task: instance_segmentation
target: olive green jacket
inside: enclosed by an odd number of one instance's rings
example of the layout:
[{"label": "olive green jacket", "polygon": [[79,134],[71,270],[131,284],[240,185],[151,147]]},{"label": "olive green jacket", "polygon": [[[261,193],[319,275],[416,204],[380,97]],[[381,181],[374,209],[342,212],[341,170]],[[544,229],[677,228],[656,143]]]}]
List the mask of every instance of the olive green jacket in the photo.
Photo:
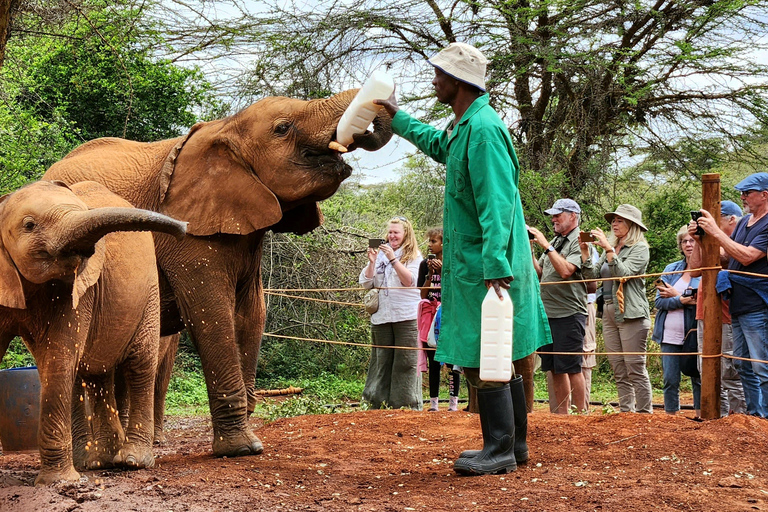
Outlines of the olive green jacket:
[{"label": "olive green jacket", "polygon": [[[619,284],[618,280],[613,281],[611,298],[615,306],[615,322],[621,322],[625,319],[650,318],[649,305],[645,289],[645,278],[634,278],[626,281],[623,286],[624,296],[624,313],[620,312],[615,294]],[[643,243],[637,243],[632,246],[624,246],[608,264],[611,277],[626,277],[645,274],[649,260],[649,246]],[[592,259],[582,263],[582,273],[585,279],[600,279],[600,269],[606,261],[606,253],[603,253],[597,263],[593,264]]]},{"label": "olive green jacket", "polygon": [[477,369],[480,365],[480,340],[481,304],[487,292],[484,280],[513,276],[510,292],[514,308],[513,337],[513,360],[525,357],[544,344],[551,343],[551,336],[539,291],[538,278],[530,257],[530,249],[518,187],[519,165],[507,128],[488,103],[488,96],[484,95],[474,101],[450,133],[419,122],[403,111],[397,112],[392,121],[393,131],[413,143],[423,152],[438,162],[446,164],[446,179],[444,213],[441,334],[435,358],[441,362]]}]

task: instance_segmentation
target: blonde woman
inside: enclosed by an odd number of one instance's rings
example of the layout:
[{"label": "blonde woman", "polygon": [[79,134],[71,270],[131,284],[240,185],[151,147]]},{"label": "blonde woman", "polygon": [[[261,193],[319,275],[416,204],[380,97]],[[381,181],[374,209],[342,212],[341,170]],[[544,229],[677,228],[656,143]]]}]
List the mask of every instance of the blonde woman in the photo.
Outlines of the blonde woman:
[{"label": "blonde woman", "polygon": [[[606,213],[605,218],[611,225],[611,232],[608,236],[600,228],[590,231],[597,241],[593,242],[604,251],[597,263],[593,263],[587,243],[580,242],[582,258],[582,270],[585,278],[594,279],[604,278],[602,285],[604,302],[603,317],[603,332],[606,350],[610,352],[639,354],[626,355],[620,354],[608,356],[615,378],[621,412],[652,413],[652,392],[650,380],[646,367],[646,349],[650,320],[649,304],[645,292],[645,279],[630,277],[644,274],[649,261],[649,247],[643,233],[648,230],[643,223],[641,211],[628,203],[617,206],[615,211]],[[607,278],[628,278],[621,288],[620,301],[617,297],[619,281]]]},{"label": "blonde woman", "polygon": [[[422,258],[412,225],[405,217],[394,217],[388,222],[386,242],[377,248],[368,248],[369,262],[359,275],[359,283],[365,288],[383,288],[379,293],[379,308],[371,317],[371,333],[373,346],[418,348],[417,317],[417,305],[421,298],[419,291],[416,287],[418,271]],[[372,408],[378,409],[385,405],[397,409],[404,407],[422,410],[422,389],[421,374],[418,370],[418,351],[387,348],[373,348],[362,400],[369,402]]]}]

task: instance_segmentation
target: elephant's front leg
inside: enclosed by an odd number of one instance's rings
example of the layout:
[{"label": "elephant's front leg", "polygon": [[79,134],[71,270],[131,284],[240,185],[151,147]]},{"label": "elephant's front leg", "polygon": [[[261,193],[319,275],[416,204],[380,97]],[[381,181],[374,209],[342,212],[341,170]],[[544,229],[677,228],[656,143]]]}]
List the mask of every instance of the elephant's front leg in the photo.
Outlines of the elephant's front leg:
[{"label": "elephant's front leg", "polygon": [[[72,356],[58,350],[35,351],[32,352],[37,363],[41,384],[40,422],[38,433],[38,443],[41,465],[40,471],[35,481],[35,485],[48,485],[61,480],[78,481],[80,476],[74,467],[71,446],[72,433],[71,424],[73,387],[75,382],[76,362],[72,360]],[[71,343],[73,349],[75,344]]]},{"label": "elephant's front leg", "polygon": [[239,293],[236,308],[236,329],[237,341],[240,352],[241,371],[247,395],[247,413],[249,417],[253,412],[256,404],[255,381],[258,357],[265,324],[266,312],[261,283],[260,275],[257,275],[244,293]]},{"label": "elephant's front leg", "polygon": [[198,297],[198,301],[192,306],[182,307],[189,331],[199,353],[205,376],[213,427],[213,451],[216,456],[240,456],[258,454],[263,451],[263,445],[251,430],[247,421],[247,395],[241,369],[240,352],[235,336],[234,305],[234,290],[229,301],[222,297],[215,297],[208,294]]}]

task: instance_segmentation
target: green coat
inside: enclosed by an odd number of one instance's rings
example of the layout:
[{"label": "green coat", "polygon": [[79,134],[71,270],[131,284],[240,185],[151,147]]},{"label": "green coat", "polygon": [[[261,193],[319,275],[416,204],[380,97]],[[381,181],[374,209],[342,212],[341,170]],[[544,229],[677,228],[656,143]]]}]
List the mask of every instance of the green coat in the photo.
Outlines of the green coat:
[{"label": "green coat", "polygon": [[452,131],[440,130],[418,121],[402,111],[397,112],[391,124],[394,132],[412,142],[423,152],[438,162],[446,164],[446,180],[443,229],[442,308],[440,340],[435,358],[440,361],[469,368],[478,368],[480,364],[480,339],[481,305],[487,291],[483,280],[514,276],[509,292],[514,305],[513,360],[525,357],[544,344],[551,343],[551,337],[539,290],[538,278],[530,257],[530,248],[518,187],[519,165],[507,128],[489,104],[487,95],[483,95],[472,104]]}]

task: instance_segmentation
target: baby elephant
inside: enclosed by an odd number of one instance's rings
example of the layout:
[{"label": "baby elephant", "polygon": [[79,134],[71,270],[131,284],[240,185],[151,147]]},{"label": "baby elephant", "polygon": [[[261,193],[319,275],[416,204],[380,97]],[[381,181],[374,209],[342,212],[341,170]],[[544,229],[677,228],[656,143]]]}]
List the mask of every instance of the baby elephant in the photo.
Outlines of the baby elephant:
[{"label": "baby elephant", "polygon": [[[82,182],[69,187],[61,182],[41,180],[0,198],[0,358],[14,336],[21,336],[36,361],[41,382],[41,414],[38,441],[42,466],[35,485],[49,484],[59,480],[80,479],[73,463],[72,417],[81,436],[90,429],[91,441],[80,445],[82,461],[91,468],[119,465],[137,468],[153,466],[153,391],[158,354],[160,305],[158,279],[152,234],[130,231],[159,231],[183,238],[186,224],[154,212],[137,209],[96,182]],[[113,378],[118,365],[131,397],[127,429],[122,430],[116,409]],[[93,412],[84,412],[88,402]]]}]

